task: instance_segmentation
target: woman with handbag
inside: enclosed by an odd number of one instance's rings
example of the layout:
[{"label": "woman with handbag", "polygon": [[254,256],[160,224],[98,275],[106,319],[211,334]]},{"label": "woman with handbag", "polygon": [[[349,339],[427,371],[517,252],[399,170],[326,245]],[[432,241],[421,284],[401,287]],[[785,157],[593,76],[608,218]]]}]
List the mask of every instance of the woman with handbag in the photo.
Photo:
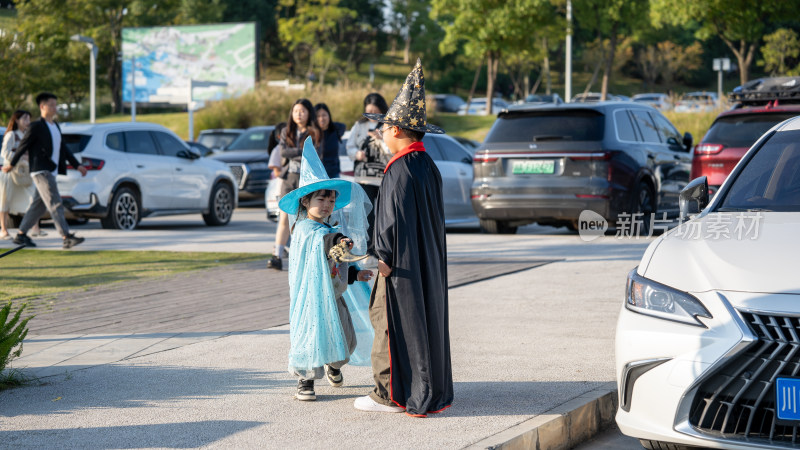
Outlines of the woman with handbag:
[{"label": "woman with handbag", "polygon": [[[0,239],[11,239],[8,229],[11,224],[9,213],[13,213],[21,215],[25,213],[31,201],[34,188],[29,171],[29,166],[26,154],[13,170],[8,173],[0,172]],[[28,111],[18,110],[12,115],[4,136],[0,153],[4,165],[8,164],[19,145],[31,122],[31,115]],[[47,234],[40,231],[38,224],[32,229],[31,234],[35,236],[43,236]]]}]

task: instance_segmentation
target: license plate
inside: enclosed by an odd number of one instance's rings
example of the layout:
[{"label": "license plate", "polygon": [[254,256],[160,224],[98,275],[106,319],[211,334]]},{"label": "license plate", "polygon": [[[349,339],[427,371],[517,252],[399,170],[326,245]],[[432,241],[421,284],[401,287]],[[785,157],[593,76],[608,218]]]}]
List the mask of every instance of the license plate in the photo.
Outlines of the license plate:
[{"label": "license plate", "polygon": [[526,161],[514,161],[512,168],[512,174],[553,174],[555,171],[555,160],[528,160]]},{"label": "license plate", "polygon": [[778,420],[783,421],[800,421],[800,390],[800,378],[776,378],[776,412]]}]

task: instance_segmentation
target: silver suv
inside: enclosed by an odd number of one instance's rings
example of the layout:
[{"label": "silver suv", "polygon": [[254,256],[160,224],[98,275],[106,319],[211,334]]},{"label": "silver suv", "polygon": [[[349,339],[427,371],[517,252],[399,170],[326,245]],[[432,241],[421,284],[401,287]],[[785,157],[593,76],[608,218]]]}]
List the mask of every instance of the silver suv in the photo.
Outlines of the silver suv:
[{"label": "silver suv", "polygon": [[156,124],[133,122],[88,125],[68,124],[62,127],[63,140],[88,171],[85,178],[76,170],[68,170],[68,174],[57,176],[57,183],[69,218],[99,218],[103,228],[134,230],[143,217],[162,215],[200,213],[207,225],[215,226],[228,224],[237,203],[237,184],[227,165],[201,156],[198,150],[189,146],[168,129]]}]

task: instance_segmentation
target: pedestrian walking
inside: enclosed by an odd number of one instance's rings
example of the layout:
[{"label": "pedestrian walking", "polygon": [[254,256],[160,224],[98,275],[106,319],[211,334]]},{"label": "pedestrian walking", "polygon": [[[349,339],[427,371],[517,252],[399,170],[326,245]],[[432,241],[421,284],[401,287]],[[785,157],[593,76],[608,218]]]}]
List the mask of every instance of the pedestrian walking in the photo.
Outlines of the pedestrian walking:
[{"label": "pedestrian walking", "polygon": [[76,236],[70,232],[65,218],[61,199],[56,182],[56,174],[66,174],[67,162],[77,169],[83,177],[88,172],[73,155],[67,147],[62,137],[60,127],[55,120],[57,113],[57,97],[51,93],[44,92],[37,95],[36,100],[40,110],[41,118],[31,124],[8,165],[4,164],[2,170],[7,173],[14,169],[26,153],[29,157],[30,172],[36,191],[19,227],[19,231],[14,240],[14,244],[35,247],[35,244],[26,233],[36,224],[45,212],[49,212],[57,230],[63,239],[63,248],[68,249],[83,242],[84,238]]},{"label": "pedestrian walking", "polygon": [[338,178],[340,173],[339,149],[346,126],[342,123],[338,122],[334,122],[328,106],[324,103],[319,103],[314,107],[317,120],[317,125],[323,134],[322,143],[322,161],[327,173],[330,178]]},{"label": "pedestrian walking", "polygon": [[[348,155],[354,162],[354,180],[361,185],[374,205],[383,176],[383,170],[391,156],[377,128],[379,124],[376,120],[366,118],[366,114],[379,115],[386,114],[389,108],[385,99],[378,93],[369,93],[364,100],[364,110],[365,116],[361,118],[352,126],[346,147]],[[374,222],[374,208],[369,217],[369,234],[371,239]]]},{"label": "pedestrian walking", "polygon": [[448,317],[447,261],[441,175],[421,142],[426,132],[441,134],[443,129],[427,123],[423,71],[419,59],[386,114],[364,114],[368,118],[383,123],[381,130],[383,139],[393,156],[387,164],[376,202],[373,246],[379,273],[370,298],[370,319],[375,331],[372,349],[372,364],[375,387],[369,395],[356,399],[354,406],[359,410],[385,412],[404,412],[416,418],[448,409],[453,399]]},{"label": "pedestrian walking", "polygon": [[[287,194],[298,187],[302,157],[303,142],[311,136],[314,146],[321,154],[321,140],[322,134],[317,127],[313,107],[309,99],[298,99],[293,105],[290,111],[286,126],[281,133],[278,145],[272,150],[280,152],[282,165],[279,176],[282,180],[281,197]],[[275,244],[273,256],[267,263],[267,267],[276,270],[282,270],[282,261],[281,257],[288,241],[290,233],[288,217],[282,210],[279,215],[278,224],[275,237]]]},{"label": "pedestrian walking", "polygon": [[[8,232],[11,222],[9,214],[23,215],[29,206],[36,190],[30,175],[29,157],[26,153],[14,170],[8,173],[0,172],[0,239],[12,239]],[[8,165],[24,136],[31,122],[31,113],[24,110],[17,110],[11,117],[3,139],[2,150],[0,154],[4,165]],[[34,236],[46,236],[47,232],[41,231],[38,222],[33,227],[30,234]]]},{"label": "pedestrian walking", "polygon": [[[316,401],[314,381],[325,377],[332,387],[341,387],[344,382],[341,368],[349,362],[358,365],[369,365],[372,334],[368,316],[369,287],[366,283],[373,275],[372,271],[362,270],[356,265],[341,259],[357,244],[366,252],[366,209],[371,207],[363,191],[355,184],[345,180],[329,178],[310,137],[304,143],[301,173],[298,188],[285,195],[278,203],[282,211],[293,217],[292,234],[293,246],[289,258],[290,316],[290,333],[289,372],[298,378],[296,397],[300,401]],[[349,208],[347,214],[338,214],[343,208]]]}]

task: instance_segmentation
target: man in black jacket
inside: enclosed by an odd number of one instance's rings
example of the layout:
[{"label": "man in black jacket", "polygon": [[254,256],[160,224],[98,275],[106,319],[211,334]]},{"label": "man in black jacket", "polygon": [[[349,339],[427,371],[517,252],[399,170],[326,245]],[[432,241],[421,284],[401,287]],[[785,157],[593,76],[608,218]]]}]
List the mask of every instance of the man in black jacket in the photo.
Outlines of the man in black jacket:
[{"label": "man in black jacket", "polygon": [[13,169],[25,153],[29,154],[30,172],[36,189],[32,201],[21,222],[18,235],[14,239],[15,244],[35,247],[35,243],[26,234],[38,221],[44,213],[48,210],[58,232],[63,236],[63,248],[68,249],[83,242],[84,238],[75,236],[69,232],[55,178],[57,174],[66,174],[67,163],[72,164],[84,177],[87,171],[67,148],[61,134],[60,127],[54,120],[57,114],[57,97],[50,93],[42,93],[35,97],[41,113],[41,119],[31,124],[9,164],[1,168],[5,173]]}]

